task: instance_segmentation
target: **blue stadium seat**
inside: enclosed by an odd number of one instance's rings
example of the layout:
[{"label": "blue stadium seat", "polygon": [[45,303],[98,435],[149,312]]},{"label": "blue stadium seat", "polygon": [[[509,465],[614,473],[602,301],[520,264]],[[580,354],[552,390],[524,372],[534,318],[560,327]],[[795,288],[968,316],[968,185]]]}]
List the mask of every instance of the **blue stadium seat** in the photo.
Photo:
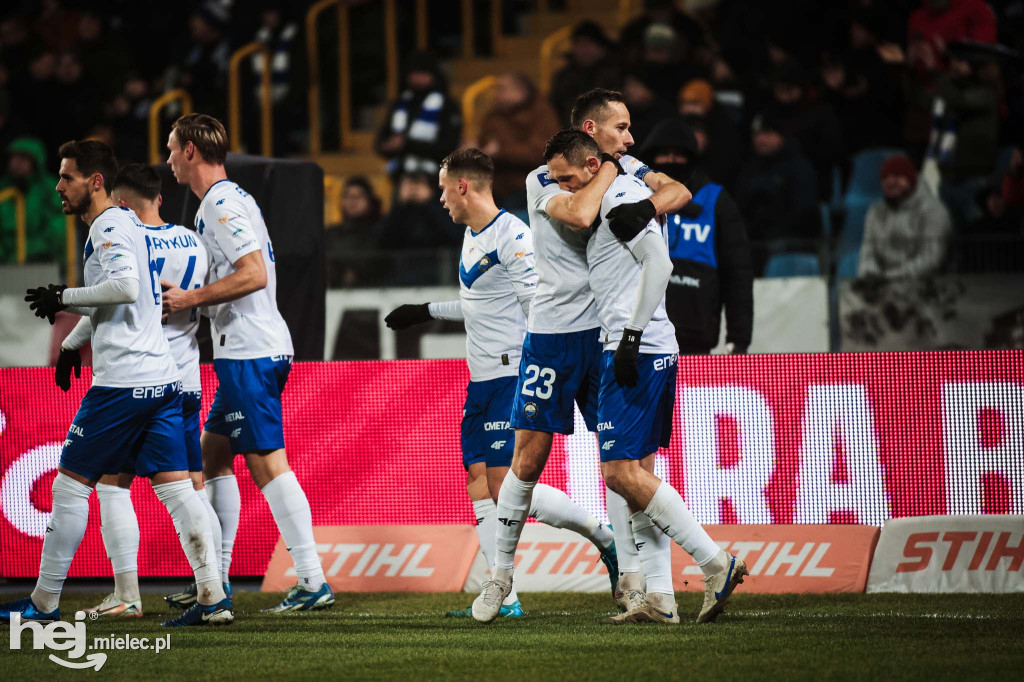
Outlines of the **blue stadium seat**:
[{"label": "blue stadium seat", "polygon": [[854,203],[847,205],[843,223],[843,228],[838,241],[839,250],[859,250],[863,238],[866,216],[874,200]]},{"label": "blue stadium seat", "polygon": [[999,148],[997,152],[996,169],[1000,174],[1005,173],[1009,168],[1013,152],[1015,148],[1013,145],[1007,145]]},{"label": "blue stadium seat", "polygon": [[870,148],[862,151],[853,156],[851,173],[843,202],[848,208],[852,204],[865,202],[870,203],[876,199],[881,198],[880,177],[881,167],[889,157],[898,154],[906,154],[903,150],[895,148]]},{"label": "blue stadium seat", "polygon": [[780,253],[770,257],[766,263],[764,277],[769,278],[799,277],[820,276],[820,265],[816,255],[804,253]]},{"label": "blue stadium seat", "polygon": [[836,269],[836,276],[838,280],[856,279],[859,262],[859,248],[857,249],[850,249],[842,250],[838,253]]}]

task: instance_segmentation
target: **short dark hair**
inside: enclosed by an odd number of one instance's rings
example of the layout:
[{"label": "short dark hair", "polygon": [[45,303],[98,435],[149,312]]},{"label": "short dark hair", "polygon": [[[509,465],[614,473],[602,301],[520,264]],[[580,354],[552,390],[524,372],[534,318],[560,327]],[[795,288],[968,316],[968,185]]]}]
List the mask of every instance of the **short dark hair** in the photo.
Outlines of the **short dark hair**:
[{"label": "short dark hair", "polygon": [[209,115],[196,113],[182,116],[175,121],[172,128],[178,143],[183,148],[190,141],[205,161],[212,164],[224,164],[228,150],[228,137],[224,126],[219,120]]},{"label": "short dark hair", "polygon": [[596,120],[602,110],[611,102],[625,102],[622,92],[600,88],[595,88],[578,96],[571,110],[570,123],[573,128],[581,129],[585,120]]},{"label": "short dark hair", "polygon": [[121,167],[117,174],[113,184],[112,190],[128,191],[135,194],[144,199],[151,201],[157,199],[161,192],[162,183],[159,173],[151,167],[140,163],[132,163]]},{"label": "short dark hair", "polygon": [[458,176],[475,178],[490,186],[492,182],[494,173],[494,163],[490,156],[475,147],[468,147],[454,151],[442,160],[440,166],[450,176]]},{"label": "short dark hair", "polygon": [[544,153],[544,162],[549,162],[556,156],[562,155],[572,166],[581,167],[585,164],[588,156],[600,156],[600,148],[591,136],[579,129],[562,129],[546,142]]},{"label": "short dark hair", "polygon": [[118,167],[117,160],[111,148],[104,143],[96,140],[85,140],[81,141],[71,140],[59,146],[58,154],[61,159],[75,159],[79,172],[84,176],[89,176],[98,173],[102,176],[105,191],[109,195]]}]

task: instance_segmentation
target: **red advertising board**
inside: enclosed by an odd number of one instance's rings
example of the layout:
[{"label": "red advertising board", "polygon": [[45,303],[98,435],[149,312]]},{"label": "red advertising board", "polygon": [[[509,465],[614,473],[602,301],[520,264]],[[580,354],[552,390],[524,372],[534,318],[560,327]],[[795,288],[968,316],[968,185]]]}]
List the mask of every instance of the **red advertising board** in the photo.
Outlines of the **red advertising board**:
[{"label": "red advertising board", "polygon": [[[680,490],[698,519],[707,524],[880,524],[888,518],[940,514],[1024,513],[1024,353],[1016,351],[940,353],[682,357],[672,444],[658,456],[657,472]],[[308,496],[317,526],[472,524],[474,515],[467,499],[459,449],[459,425],[468,373],[462,360],[296,363],[284,394],[285,439],[290,461]],[[50,486],[65,435],[89,382],[88,370],[67,395],[52,385],[52,369],[0,369],[0,577],[34,577],[50,505]],[[574,500],[604,518],[604,503],[594,437],[578,427],[575,435],[558,439],[542,481],[567,491]],[[237,457],[236,466],[242,493],[242,514],[231,573],[263,576],[279,536],[268,508]],[[166,513],[144,481],[137,481],[132,491],[142,528],[140,574],[173,576],[189,574]],[[110,575],[99,532],[98,504],[93,501],[86,539],[72,566],[72,576]],[[211,367],[203,367],[205,408],[210,408],[216,383]]]}]

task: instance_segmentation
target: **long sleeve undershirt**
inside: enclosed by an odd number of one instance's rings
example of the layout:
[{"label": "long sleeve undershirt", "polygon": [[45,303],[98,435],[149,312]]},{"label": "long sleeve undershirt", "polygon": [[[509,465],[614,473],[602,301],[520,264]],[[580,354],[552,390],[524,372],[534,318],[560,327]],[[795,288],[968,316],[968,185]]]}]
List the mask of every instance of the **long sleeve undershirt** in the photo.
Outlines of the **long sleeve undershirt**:
[{"label": "long sleeve undershirt", "polygon": [[666,288],[673,268],[667,245],[659,234],[648,231],[632,246],[631,252],[642,267],[640,285],[637,299],[633,309],[630,321],[625,326],[630,329],[642,331],[650,321],[665,295]]}]

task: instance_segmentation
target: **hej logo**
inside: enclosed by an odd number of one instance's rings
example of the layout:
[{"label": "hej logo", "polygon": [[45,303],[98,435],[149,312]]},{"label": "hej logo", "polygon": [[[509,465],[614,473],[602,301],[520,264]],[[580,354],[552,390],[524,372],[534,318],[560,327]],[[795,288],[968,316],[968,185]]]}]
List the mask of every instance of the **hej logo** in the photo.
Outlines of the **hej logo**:
[{"label": "hej logo", "polygon": [[11,614],[9,644],[10,650],[20,650],[22,646],[22,636],[26,630],[32,632],[32,648],[67,652],[68,661],[51,653],[48,657],[52,662],[67,668],[100,670],[107,661],[107,653],[96,652],[85,655],[87,649],[144,650],[154,650],[159,653],[170,648],[170,635],[154,638],[152,642],[147,637],[134,637],[130,635],[113,635],[93,638],[91,646],[88,641],[85,622],[86,613],[78,610],[75,614],[75,622],[56,621],[45,625],[34,621],[22,621],[21,614],[16,612]]}]

